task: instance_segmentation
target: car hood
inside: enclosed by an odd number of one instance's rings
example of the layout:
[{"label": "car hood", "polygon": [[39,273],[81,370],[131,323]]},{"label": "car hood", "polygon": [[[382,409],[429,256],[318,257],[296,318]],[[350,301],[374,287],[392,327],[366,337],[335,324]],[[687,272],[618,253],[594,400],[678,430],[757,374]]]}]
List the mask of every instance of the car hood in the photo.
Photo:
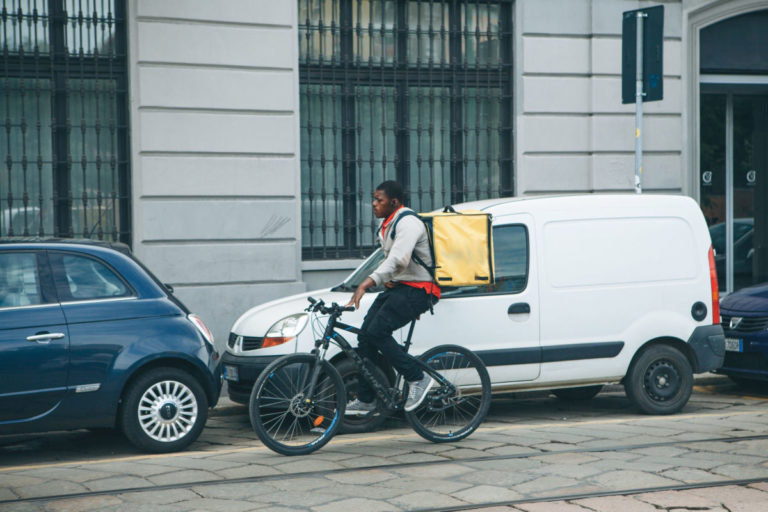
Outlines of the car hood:
[{"label": "car hood", "polygon": [[768,283],[765,283],[740,290],[722,299],[720,304],[722,312],[727,312],[745,314],[755,314],[768,315]]},{"label": "car hood", "polygon": [[[329,288],[307,292],[268,302],[264,304],[254,307],[242,314],[234,324],[231,330],[235,334],[245,336],[264,336],[275,322],[287,316],[303,312],[309,304],[307,298],[311,296],[316,299],[321,299],[327,304],[336,303],[344,305],[352,298],[352,291],[333,291]],[[343,321],[352,325],[361,325],[365,313],[377,294],[367,292],[361,301],[360,307],[356,312],[345,313]]]}]

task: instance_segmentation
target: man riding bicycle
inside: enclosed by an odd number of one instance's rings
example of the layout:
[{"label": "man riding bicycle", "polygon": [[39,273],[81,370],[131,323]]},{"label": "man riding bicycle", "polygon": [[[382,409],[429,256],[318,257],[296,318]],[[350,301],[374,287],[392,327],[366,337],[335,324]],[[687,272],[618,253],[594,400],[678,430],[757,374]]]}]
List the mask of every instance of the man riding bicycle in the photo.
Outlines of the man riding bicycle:
[{"label": "man riding bicycle", "polygon": [[[377,235],[386,259],[358,286],[347,306],[359,307],[360,300],[369,288],[382,284],[385,288],[368,310],[358,336],[358,353],[370,362],[376,361],[377,351],[381,353],[409,384],[409,393],[404,409],[409,412],[418,407],[426,396],[434,380],[422,371],[415,361],[393,338],[392,333],[417,318],[436,304],[440,296],[440,289],[434,282],[428,268],[433,264],[425,226],[419,218],[406,212],[414,212],[403,205],[404,195],[401,185],[394,181],[384,181],[375,190],[372,203],[374,215],[384,220]],[[376,397],[374,391],[365,379],[359,379],[358,397],[347,404],[345,415],[367,415],[376,410]]]}]

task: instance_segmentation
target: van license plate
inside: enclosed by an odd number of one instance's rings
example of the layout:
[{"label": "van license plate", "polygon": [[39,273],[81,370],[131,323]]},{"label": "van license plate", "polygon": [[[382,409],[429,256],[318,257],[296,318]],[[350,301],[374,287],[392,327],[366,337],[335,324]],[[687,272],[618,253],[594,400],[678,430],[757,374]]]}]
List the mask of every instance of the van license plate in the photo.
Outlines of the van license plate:
[{"label": "van license plate", "polygon": [[229,381],[237,382],[239,379],[238,368],[233,366],[228,365],[224,365],[223,370],[224,378]]},{"label": "van license plate", "polygon": [[741,339],[729,338],[725,338],[725,349],[728,351],[739,352],[743,352],[743,345]]}]

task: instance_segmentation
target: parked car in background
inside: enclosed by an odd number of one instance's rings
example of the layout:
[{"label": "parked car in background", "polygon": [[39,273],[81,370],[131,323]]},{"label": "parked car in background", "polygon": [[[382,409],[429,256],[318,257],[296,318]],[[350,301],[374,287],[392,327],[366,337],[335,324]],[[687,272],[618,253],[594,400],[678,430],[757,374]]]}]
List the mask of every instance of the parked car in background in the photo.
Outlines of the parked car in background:
[{"label": "parked car in background", "polygon": [[[733,259],[734,285],[735,289],[750,285],[752,281],[754,248],[753,249],[754,218],[738,218],[733,220]],[[725,268],[727,251],[725,223],[718,223],[709,227],[710,234],[714,251],[716,268],[719,276],[725,276]]]},{"label": "parked car in background", "polygon": [[200,318],[193,314],[133,256],[125,245],[83,241],[2,241],[0,247],[0,435],[85,428],[119,427],[133,444],[146,451],[163,452],[181,450],[196,439],[206,423],[208,408],[216,405],[221,387],[219,354],[214,349],[212,336]]},{"label": "parked car in background", "polygon": [[727,375],[738,383],[750,384],[768,380],[768,283],[742,289],[723,298],[720,303],[721,313],[721,321],[726,337],[726,352],[723,366],[716,371]]},{"label": "parked car in background", "polygon": [[[665,414],[681,410],[690,396],[694,372],[707,372],[721,365],[725,343],[717,309],[717,280],[709,233],[699,206],[688,197],[631,194],[498,199],[454,206],[458,210],[482,210],[493,215],[495,284],[446,288],[432,315],[425,313],[414,329],[412,352],[418,355],[438,344],[455,343],[476,351],[488,368],[494,391],[549,389],[562,398],[592,398],[605,384],[623,382],[629,396],[642,412]],[[259,305],[244,313],[233,325],[222,361],[231,399],[247,403],[254,380],[269,362],[284,354],[310,351],[318,334],[305,310],[308,296],[345,305],[357,285],[375,269],[383,255],[378,250],[342,283],[331,289],[313,291]],[[337,350],[329,356],[354,394],[355,367]],[[344,323],[359,326],[376,293],[366,293],[358,311],[344,315]],[[353,432],[352,420],[345,417],[345,429]],[[401,341],[407,337],[407,325],[399,334]],[[393,375],[386,365],[381,365],[385,375]]]}]

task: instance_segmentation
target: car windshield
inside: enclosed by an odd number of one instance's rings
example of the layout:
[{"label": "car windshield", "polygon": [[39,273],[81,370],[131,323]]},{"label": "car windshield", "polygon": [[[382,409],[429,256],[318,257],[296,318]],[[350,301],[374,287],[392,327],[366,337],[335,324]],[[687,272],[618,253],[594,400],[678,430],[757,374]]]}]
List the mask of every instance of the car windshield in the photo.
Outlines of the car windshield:
[{"label": "car windshield", "polygon": [[[384,260],[385,256],[381,249],[378,249],[368,257],[361,266],[357,269],[343,282],[339,285],[333,288],[333,291],[354,291],[379,265]],[[380,291],[384,288],[376,286],[368,290],[373,291]]]}]

